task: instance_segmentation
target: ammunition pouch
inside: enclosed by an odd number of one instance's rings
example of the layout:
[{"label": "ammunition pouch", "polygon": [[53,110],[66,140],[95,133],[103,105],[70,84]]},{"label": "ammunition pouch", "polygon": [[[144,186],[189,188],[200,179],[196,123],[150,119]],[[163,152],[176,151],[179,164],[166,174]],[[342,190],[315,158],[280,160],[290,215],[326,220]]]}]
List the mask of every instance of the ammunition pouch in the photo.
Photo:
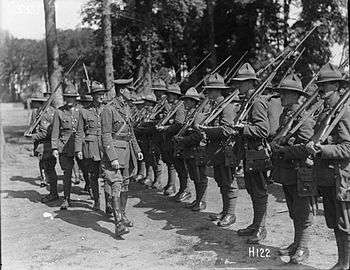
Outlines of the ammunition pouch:
[{"label": "ammunition pouch", "polygon": [[253,149],[253,150],[246,149],[245,152],[245,157],[246,171],[255,172],[261,172],[270,170],[272,167],[271,155],[269,149],[264,147],[264,148],[257,150]]},{"label": "ammunition pouch", "polygon": [[310,166],[299,166],[297,169],[297,191],[299,196],[302,197],[316,196],[317,194],[317,184],[315,180],[314,181],[313,168]]},{"label": "ammunition pouch", "polygon": [[194,154],[197,167],[198,166],[205,166],[207,163],[207,156],[206,147],[204,146],[199,146],[195,148],[197,149],[196,150]]}]

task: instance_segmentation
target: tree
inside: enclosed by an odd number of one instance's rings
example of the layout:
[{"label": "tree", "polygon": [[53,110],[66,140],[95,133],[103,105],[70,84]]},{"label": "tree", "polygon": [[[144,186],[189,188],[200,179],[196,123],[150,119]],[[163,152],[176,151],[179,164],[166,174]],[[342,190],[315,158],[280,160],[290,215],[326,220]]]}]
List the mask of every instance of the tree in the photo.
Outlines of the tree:
[{"label": "tree", "polygon": [[[58,86],[61,80],[62,74],[61,75],[62,69],[59,63],[59,56],[57,38],[56,24],[55,9],[55,0],[44,0],[45,20],[45,29],[46,39],[47,55],[47,59],[48,65],[47,63],[49,83],[51,91],[54,91]],[[59,87],[55,95],[53,102],[53,106],[58,107],[63,104],[62,89],[63,88]]]}]

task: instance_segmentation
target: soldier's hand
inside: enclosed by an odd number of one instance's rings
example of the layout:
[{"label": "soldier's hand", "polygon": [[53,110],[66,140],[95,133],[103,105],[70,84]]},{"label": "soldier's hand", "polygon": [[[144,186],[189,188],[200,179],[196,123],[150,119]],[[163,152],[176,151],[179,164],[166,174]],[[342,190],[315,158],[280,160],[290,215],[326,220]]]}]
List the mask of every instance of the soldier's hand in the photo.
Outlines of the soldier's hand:
[{"label": "soldier's hand", "polygon": [[161,131],[165,130],[165,126],[158,126],[155,128],[159,131]]},{"label": "soldier's hand", "polygon": [[83,155],[81,151],[77,152],[76,154],[79,160],[82,160],[83,159]]},{"label": "soldier's hand", "polygon": [[141,152],[140,151],[137,155],[139,161],[143,160],[144,156],[143,158],[143,153]]},{"label": "soldier's hand", "polygon": [[318,150],[318,152],[322,152],[323,148],[323,145],[319,144],[321,143],[316,143],[314,147],[315,147],[316,150]]},{"label": "soldier's hand", "polygon": [[27,138],[32,138],[32,134],[29,134],[27,133],[23,135]]},{"label": "soldier's hand", "polygon": [[197,125],[198,129],[203,130],[207,129],[206,126],[202,125],[198,125],[198,127]]},{"label": "soldier's hand", "polygon": [[116,159],[112,161],[111,164],[112,168],[116,170],[119,170],[120,169],[120,165],[118,160]]},{"label": "soldier's hand", "polygon": [[59,153],[57,149],[55,149],[54,151],[53,149],[52,155],[56,158],[60,157],[59,156]]},{"label": "soldier's hand", "polygon": [[306,144],[306,149],[309,155],[314,156],[320,152],[321,151],[317,149],[316,150],[315,145],[313,141],[310,141],[310,142]]},{"label": "soldier's hand", "polygon": [[174,138],[177,142],[181,143],[182,141],[183,143],[184,137],[180,136],[175,136]]}]

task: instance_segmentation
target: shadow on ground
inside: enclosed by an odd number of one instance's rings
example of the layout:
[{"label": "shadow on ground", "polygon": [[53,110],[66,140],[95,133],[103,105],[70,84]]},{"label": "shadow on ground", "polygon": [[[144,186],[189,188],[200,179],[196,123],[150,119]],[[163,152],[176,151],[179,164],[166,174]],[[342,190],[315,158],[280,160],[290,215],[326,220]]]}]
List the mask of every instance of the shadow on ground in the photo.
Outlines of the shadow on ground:
[{"label": "shadow on ground", "polygon": [[[272,246],[263,245],[251,246],[245,243],[246,237],[239,237],[235,231],[218,227],[208,219],[208,213],[200,213],[191,211],[185,208],[183,204],[176,203],[162,195],[152,190],[146,190],[140,185],[136,183],[131,183],[130,186],[129,196],[140,200],[140,202],[133,207],[152,209],[145,212],[148,218],[155,220],[161,220],[166,221],[166,225],[161,229],[166,230],[176,230],[176,234],[183,236],[199,237],[199,241],[193,245],[193,243],[179,237],[179,243],[180,247],[165,251],[165,256],[178,255],[184,256],[183,263],[187,265],[192,264],[197,267],[209,266],[217,268],[248,267],[255,267],[259,269],[317,269],[305,265],[297,266],[293,266],[283,263],[277,255],[277,248]],[[265,258],[249,256],[249,249],[257,251],[259,248],[259,252],[264,251],[264,255],[268,250],[271,257]],[[208,261],[208,255],[214,257],[214,261]]]}]

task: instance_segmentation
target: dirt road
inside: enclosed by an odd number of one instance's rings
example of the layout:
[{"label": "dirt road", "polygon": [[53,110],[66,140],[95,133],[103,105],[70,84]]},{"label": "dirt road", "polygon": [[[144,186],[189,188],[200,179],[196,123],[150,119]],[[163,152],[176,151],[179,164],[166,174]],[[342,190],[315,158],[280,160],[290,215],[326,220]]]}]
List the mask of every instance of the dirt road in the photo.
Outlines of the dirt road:
[{"label": "dirt road", "polygon": [[[237,237],[236,230],[249,224],[252,216],[251,203],[245,190],[241,188],[237,211],[237,223],[230,229],[221,229],[208,220],[208,213],[220,211],[221,204],[218,189],[213,179],[210,180],[207,211],[200,213],[195,213],[184,208],[182,204],[175,203],[154,190],[146,190],[138,184],[133,183],[130,188],[128,212],[135,222],[135,228],[121,240],[114,239],[114,226],[112,220],[105,217],[102,212],[92,211],[92,202],[87,195],[83,193],[83,184],[73,187],[73,207],[67,211],[59,211],[59,203],[46,205],[40,202],[40,198],[48,191],[44,188],[40,188],[38,178],[37,160],[30,156],[32,147],[29,141],[22,137],[27,121],[28,112],[20,108],[1,105],[2,119],[6,142],[4,157],[1,167],[1,245],[3,269],[153,269],[327,269],[336,262],[336,252],[335,241],[331,231],[326,228],[322,210],[318,212],[313,229],[311,244],[311,256],[307,264],[298,267],[285,264],[277,255],[278,247],[289,244],[293,236],[292,226],[280,187],[272,184],[269,189],[269,202],[267,222],[268,237],[263,244],[255,247],[245,244],[245,238]],[[62,192],[62,183],[60,179],[59,188]],[[61,173],[57,164],[57,171]]]}]

